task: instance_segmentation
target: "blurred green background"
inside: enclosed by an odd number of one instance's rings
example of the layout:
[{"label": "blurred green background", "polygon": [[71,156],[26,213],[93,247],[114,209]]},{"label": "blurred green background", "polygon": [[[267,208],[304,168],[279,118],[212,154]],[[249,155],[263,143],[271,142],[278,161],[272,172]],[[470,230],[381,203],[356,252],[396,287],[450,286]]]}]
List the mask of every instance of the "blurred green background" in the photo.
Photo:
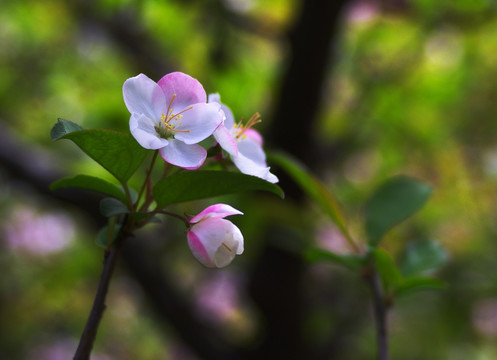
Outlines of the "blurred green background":
[{"label": "blurred green background", "polygon": [[[447,250],[449,262],[437,275],[447,283],[447,290],[414,293],[398,299],[390,315],[392,359],[497,359],[497,250],[495,218],[497,171],[497,2],[492,0],[380,0],[340,1],[331,12],[329,23],[302,15],[318,12],[328,1],[260,0],[159,1],[105,0],[84,1],[0,0],[0,8],[0,312],[0,359],[71,359],[92,302],[101,267],[101,250],[93,242],[99,224],[98,205],[81,210],[50,194],[44,183],[61,175],[90,174],[112,179],[69,142],[51,143],[49,132],[58,117],[74,121],[87,128],[107,128],[128,132],[129,114],[121,98],[123,81],[142,72],[157,81],[167,72],[182,71],[200,80],[208,93],[217,92],[238,118],[248,118],[258,110],[264,118],[258,130],[268,134],[267,150],[282,149],[301,159],[333,190],[348,216],[355,239],[362,239],[361,217],[364,201],[378,184],[394,174],[408,174],[434,186],[434,196],[419,214],[391,232],[382,246],[398,259],[410,241],[435,239]],[[316,206],[302,198],[283,177],[281,185],[288,195],[285,201],[263,194],[220,198],[246,213],[233,220],[245,235],[245,253],[225,270],[206,270],[189,254],[183,227],[173,220],[144,229],[132,242],[145,263],[155,264],[150,275],[126,255],[114,278],[92,359],[201,359],[296,358],[304,353],[309,359],[374,359],[374,331],[367,291],[361,280],[331,265],[307,265],[300,251],[311,243],[346,253],[342,237]],[[307,25],[319,25],[332,36],[325,44],[317,37],[298,39],[299,29]],[[324,76],[313,76],[316,48],[324,49]],[[175,210],[195,213],[214,201],[186,203]],[[293,72],[317,82],[295,86]],[[298,57],[309,60],[296,67],[292,67],[292,60]],[[296,102],[288,102],[283,95],[289,88]],[[275,120],[284,110],[287,122]],[[271,292],[272,286],[284,289],[279,295]],[[164,299],[158,299],[153,291],[163,291]]]}]

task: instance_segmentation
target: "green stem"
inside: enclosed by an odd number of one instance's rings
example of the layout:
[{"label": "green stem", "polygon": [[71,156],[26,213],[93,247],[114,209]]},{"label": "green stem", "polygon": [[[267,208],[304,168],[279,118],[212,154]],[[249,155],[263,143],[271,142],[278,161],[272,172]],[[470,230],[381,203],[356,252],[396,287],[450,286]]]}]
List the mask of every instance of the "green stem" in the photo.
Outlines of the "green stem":
[{"label": "green stem", "polygon": [[127,183],[122,183],[122,186],[124,190],[127,200],[128,204],[127,204],[131,212],[134,212],[134,207],[132,201],[130,192]]},{"label": "green stem", "polygon": [[157,157],[158,151],[155,151],[152,158],[150,165],[147,171],[147,174],[145,180],[142,185],[138,195],[135,203],[135,207],[138,207],[139,202],[148,182],[150,178],[151,173],[153,168],[153,166]]}]

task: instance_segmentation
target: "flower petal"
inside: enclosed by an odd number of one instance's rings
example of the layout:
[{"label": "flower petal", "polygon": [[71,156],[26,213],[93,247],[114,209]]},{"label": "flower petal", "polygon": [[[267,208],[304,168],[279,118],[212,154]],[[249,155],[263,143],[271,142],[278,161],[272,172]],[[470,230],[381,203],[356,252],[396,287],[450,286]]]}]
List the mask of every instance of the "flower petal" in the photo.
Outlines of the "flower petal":
[{"label": "flower petal", "polygon": [[168,140],[159,137],[155,129],[155,125],[154,121],[142,114],[133,113],[130,118],[130,131],[132,135],[137,141],[141,146],[147,149],[159,149],[164,147],[168,145]]},{"label": "flower petal", "polygon": [[241,153],[239,152],[238,156],[232,157],[232,161],[241,172],[245,174],[255,176],[270,182],[273,183],[277,183],[279,180],[274,174],[270,173],[270,168],[266,166],[261,166],[261,165],[246,157]]},{"label": "flower petal", "polygon": [[244,248],[243,237],[238,227],[229,221],[224,219],[214,218],[208,218],[192,226],[188,234],[188,242],[194,256],[204,265],[210,267],[223,267],[229,264],[234,259],[235,255],[243,253]]},{"label": "flower petal", "polygon": [[152,80],[143,74],[139,74],[138,76],[127,79],[123,86],[123,95],[126,106],[131,113],[143,114],[152,119],[160,119],[162,113],[166,112],[167,106],[164,94],[159,86]]},{"label": "flower petal", "polygon": [[251,160],[258,165],[262,167],[267,167],[266,160],[266,156],[261,146],[258,142],[252,140],[252,138],[245,138],[238,141],[238,151],[245,157]]},{"label": "flower petal", "polygon": [[224,125],[220,125],[213,134],[214,137],[221,147],[223,149],[231,155],[236,157],[238,154],[238,148],[237,143],[235,139],[232,135],[230,131]]},{"label": "flower petal", "polygon": [[231,110],[225,105],[220,101],[220,95],[217,93],[212,93],[214,94],[209,94],[208,99],[208,103],[216,102],[220,104],[222,109],[225,114],[225,118],[224,125],[227,129],[232,129],[235,123],[233,114]]},{"label": "flower petal", "polygon": [[218,103],[199,103],[193,105],[191,109],[186,111],[182,114],[182,118],[175,123],[175,130],[180,131],[180,132],[175,133],[175,138],[182,141],[187,144],[194,144],[199,142],[210,136],[222,122],[224,115]]},{"label": "flower petal", "polygon": [[169,144],[159,150],[159,153],[166,162],[179,167],[192,170],[199,168],[204,163],[207,153],[205,149],[199,145],[194,144],[190,145],[175,139],[169,139]]},{"label": "flower petal", "polygon": [[187,234],[188,244],[192,253],[196,259],[206,267],[214,268],[215,265],[199,236],[198,237],[194,231],[188,231]]},{"label": "flower petal", "polygon": [[189,223],[196,223],[207,218],[223,218],[227,216],[236,215],[243,215],[243,213],[229,205],[225,204],[216,204],[208,207],[198,214],[191,219]]},{"label": "flower petal", "polygon": [[257,131],[253,129],[249,129],[245,131],[244,135],[245,139],[250,140],[256,143],[260,146],[262,147],[263,145],[263,138],[261,134]]},{"label": "flower petal", "polygon": [[167,105],[173,100],[172,107],[176,110],[175,113],[176,113],[186,108],[190,105],[198,103],[206,103],[206,93],[199,81],[188,75],[181,72],[174,72],[166,75],[159,80],[158,85],[164,92]]}]

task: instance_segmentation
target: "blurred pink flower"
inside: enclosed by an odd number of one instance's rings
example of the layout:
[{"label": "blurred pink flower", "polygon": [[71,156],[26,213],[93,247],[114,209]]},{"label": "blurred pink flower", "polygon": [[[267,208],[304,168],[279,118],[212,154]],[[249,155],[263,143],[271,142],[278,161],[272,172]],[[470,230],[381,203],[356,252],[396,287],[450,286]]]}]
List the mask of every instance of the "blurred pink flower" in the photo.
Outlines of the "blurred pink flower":
[{"label": "blurred pink flower", "polygon": [[230,320],[238,309],[240,300],[238,294],[240,279],[233,274],[225,270],[216,272],[198,287],[195,295],[200,314],[209,320],[215,322]]},{"label": "blurred pink flower", "polygon": [[24,251],[35,254],[41,255],[54,253],[62,250],[70,244],[74,235],[74,229],[71,220],[65,215],[53,213],[41,215],[28,208],[17,208],[6,220],[4,229],[7,245],[13,250],[20,251]]}]

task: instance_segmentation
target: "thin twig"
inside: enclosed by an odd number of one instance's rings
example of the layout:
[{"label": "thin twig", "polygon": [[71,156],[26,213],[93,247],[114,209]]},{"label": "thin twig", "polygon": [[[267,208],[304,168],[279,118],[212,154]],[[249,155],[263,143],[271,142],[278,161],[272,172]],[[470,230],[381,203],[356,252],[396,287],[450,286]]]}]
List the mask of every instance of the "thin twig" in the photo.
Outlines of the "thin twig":
[{"label": "thin twig", "polygon": [[387,319],[387,305],[384,296],[378,273],[377,273],[376,269],[372,268],[371,273],[367,278],[372,292],[374,314],[376,329],[377,351],[377,360],[388,360],[388,342]]},{"label": "thin twig", "polygon": [[116,244],[109,252],[105,252],[103,264],[103,268],[94,302],[79,344],[73,359],[76,360],[89,360],[99,325],[106,307],[105,301],[108,290],[111,277],[115,267],[120,244],[124,233],[120,232],[116,240]]}]

